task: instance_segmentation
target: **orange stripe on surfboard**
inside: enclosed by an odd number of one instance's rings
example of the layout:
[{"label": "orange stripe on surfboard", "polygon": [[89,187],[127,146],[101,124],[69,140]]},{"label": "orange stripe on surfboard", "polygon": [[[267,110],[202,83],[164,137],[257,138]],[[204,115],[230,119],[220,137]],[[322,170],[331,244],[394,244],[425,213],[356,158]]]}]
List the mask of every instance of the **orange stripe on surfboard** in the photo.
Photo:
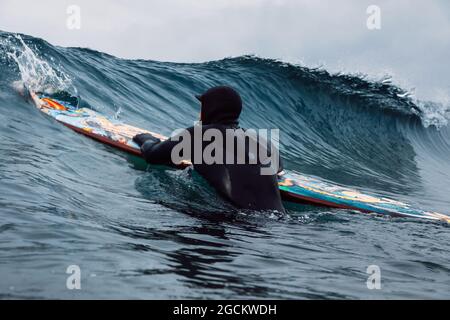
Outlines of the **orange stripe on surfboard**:
[{"label": "orange stripe on surfboard", "polygon": [[58,110],[60,110],[64,111],[68,109],[64,106],[48,98],[43,98],[42,101],[46,102],[46,103],[49,107]]}]

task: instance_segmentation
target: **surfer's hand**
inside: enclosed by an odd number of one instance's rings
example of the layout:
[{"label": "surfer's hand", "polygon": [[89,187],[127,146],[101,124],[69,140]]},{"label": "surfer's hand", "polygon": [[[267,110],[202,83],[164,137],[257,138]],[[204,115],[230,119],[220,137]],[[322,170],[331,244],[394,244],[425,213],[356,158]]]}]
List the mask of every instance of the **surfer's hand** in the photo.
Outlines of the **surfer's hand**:
[{"label": "surfer's hand", "polygon": [[133,141],[140,146],[142,146],[145,142],[150,141],[152,141],[156,143],[160,141],[161,140],[148,133],[141,133],[143,134],[139,134],[133,137]]}]

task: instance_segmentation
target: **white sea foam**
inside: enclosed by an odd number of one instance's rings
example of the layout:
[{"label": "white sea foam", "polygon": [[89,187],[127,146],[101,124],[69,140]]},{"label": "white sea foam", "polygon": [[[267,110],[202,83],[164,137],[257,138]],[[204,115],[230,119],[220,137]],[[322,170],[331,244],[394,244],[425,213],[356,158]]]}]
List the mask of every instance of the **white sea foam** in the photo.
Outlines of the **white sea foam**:
[{"label": "white sea foam", "polygon": [[15,62],[19,70],[20,80],[14,81],[12,87],[20,93],[26,88],[36,91],[43,91],[48,93],[52,93],[56,91],[73,89],[72,81],[69,76],[56,66],[52,66],[49,62],[40,57],[36,48],[32,49],[29,45],[27,45],[20,35],[15,35],[3,40],[1,44],[8,58]]},{"label": "white sea foam", "polygon": [[441,102],[434,102],[426,101],[428,102],[419,101],[415,101],[416,105],[418,106],[421,111],[421,118],[422,122],[425,127],[434,126],[438,129],[448,125],[450,118],[450,103],[445,101]]}]

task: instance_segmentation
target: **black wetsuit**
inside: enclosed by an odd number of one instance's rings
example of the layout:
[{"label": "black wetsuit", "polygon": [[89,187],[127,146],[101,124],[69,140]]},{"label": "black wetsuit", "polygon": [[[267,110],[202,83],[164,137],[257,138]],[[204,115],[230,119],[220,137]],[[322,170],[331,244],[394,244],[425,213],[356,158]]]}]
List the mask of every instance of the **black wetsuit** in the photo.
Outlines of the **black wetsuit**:
[{"label": "black wetsuit", "polygon": [[[217,129],[226,137],[225,130],[232,129],[235,134],[235,146],[240,142],[245,141],[245,164],[237,164],[236,154],[232,155],[234,161],[231,165],[226,163],[226,151],[235,153],[237,149],[227,150],[224,141],[223,164],[194,163],[192,156],[186,155],[183,159],[192,161],[195,170],[209,182],[216,190],[220,194],[239,208],[255,210],[275,210],[284,212],[279,190],[276,171],[281,171],[281,165],[275,169],[273,174],[261,175],[261,169],[269,165],[263,165],[257,156],[257,164],[249,164],[249,140],[245,135],[245,130],[239,129],[238,120],[242,106],[241,98],[234,90],[228,87],[217,87],[209,90],[201,96],[197,97],[202,103],[201,116],[202,124],[201,129],[202,133],[209,129]],[[141,150],[147,163],[174,166],[171,155],[173,148],[180,142],[169,139],[162,142],[148,136],[142,135],[134,140],[141,145]],[[192,140],[191,155],[194,155],[194,126],[185,130]],[[264,145],[270,150],[271,145],[260,138],[260,146]],[[202,142],[201,147],[202,152],[211,142]]]}]

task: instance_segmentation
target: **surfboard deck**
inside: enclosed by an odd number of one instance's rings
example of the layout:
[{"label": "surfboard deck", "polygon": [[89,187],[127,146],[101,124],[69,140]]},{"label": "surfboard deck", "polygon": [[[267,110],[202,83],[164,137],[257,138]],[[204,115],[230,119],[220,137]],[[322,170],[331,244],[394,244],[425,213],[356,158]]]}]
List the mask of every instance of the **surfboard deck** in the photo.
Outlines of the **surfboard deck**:
[{"label": "surfboard deck", "polygon": [[[332,184],[310,177],[287,171],[279,176],[279,186],[281,194],[284,200],[336,208],[355,210],[366,213],[372,213],[396,217],[407,217],[450,222],[450,217],[446,215],[414,208],[405,203],[385,198],[379,198],[363,194],[355,190]],[[42,93],[30,92],[31,97],[36,107],[42,112],[75,131],[103,143],[137,156],[142,156],[139,146],[131,140],[138,133],[148,133],[162,140],[168,139],[160,134],[125,124],[120,121],[108,118],[91,109],[85,108],[79,108],[71,102],[56,99]],[[183,162],[178,166],[182,168],[189,166],[190,162]]]}]

